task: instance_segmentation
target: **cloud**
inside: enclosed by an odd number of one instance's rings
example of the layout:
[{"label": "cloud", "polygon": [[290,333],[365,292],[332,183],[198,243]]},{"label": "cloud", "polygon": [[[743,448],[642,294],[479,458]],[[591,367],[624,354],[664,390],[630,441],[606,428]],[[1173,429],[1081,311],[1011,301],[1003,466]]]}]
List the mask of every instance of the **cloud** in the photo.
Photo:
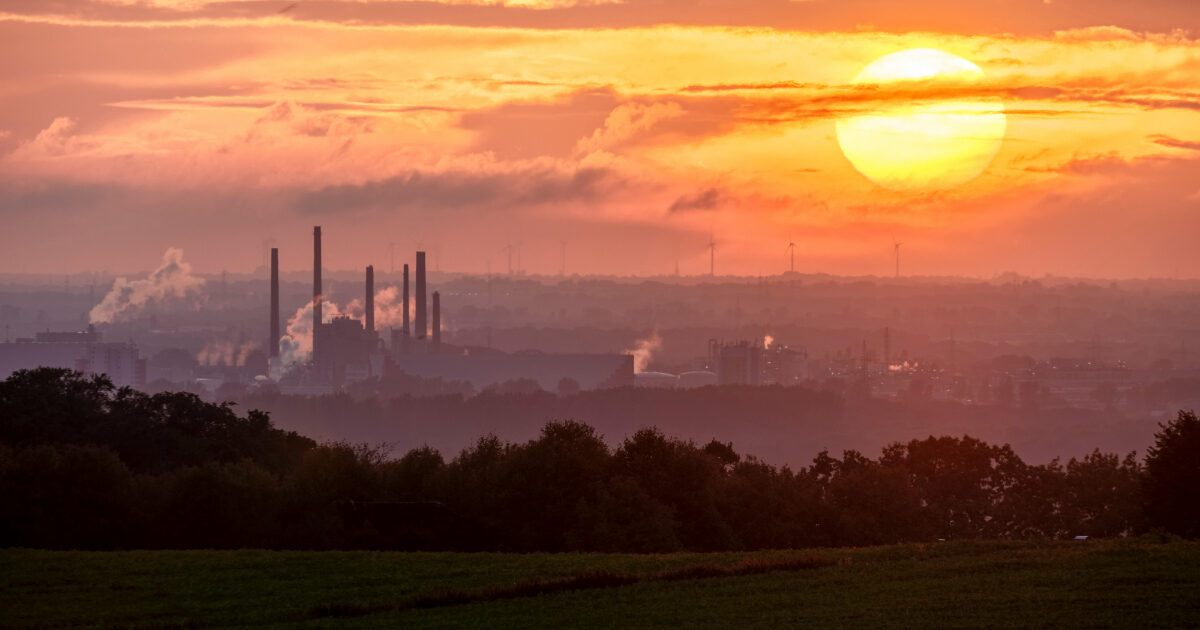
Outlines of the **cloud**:
[{"label": "cloud", "polygon": [[76,126],[76,121],[68,117],[58,117],[53,120],[50,125],[38,133],[35,138],[20,145],[12,155],[16,159],[40,159],[56,157],[86,149],[91,147],[87,143],[81,142],[74,136],[73,132]]},{"label": "cloud", "polygon": [[683,212],[711,210],[716,209],[723,198],[722,192],[715,188],[709,188],[693,194],[681,196],[674,201],[667,210],[671,214]]},{"label": "cloud", "polygon": [[776,81],[775,82],[743,83],[701,84],[687,86],[680,89],[681,92],[690,93],[739,91],[786,90],[791,90],[809,88],[823,88],[823,85],[801,83],[793,81]]},{"label": "cloud", "polygon": [[606,119],[603,126],[595,130],[592,135],[579,141],[576,146],[576,152],[583,154],[610,149],[649,130],[661,121],[683,115],[683,109],[676,103],[654,103],[650,104],[626,103],[614,109]]},{"label": "cloud", "polygon": [[1185,141],[1161,134],[1152,134],[1149,138],[1156,144],[1172,148],[1184,149],[1194,151],[1200,151],[1200,141]]},{"label": "cloud", "polygon": [[[901,4],[869,0],[720,0],[664,2],[660,0],[444,0],[329,0],[322,2],[303,2],[281,14],[289,2],[265,3],[260,0],[232,0],[221,2],[198,0],[61,0],[51,3],[40,0],[16,0],[8,10],[17,17],[51,19],[85,24],[103,22],[122,24],[147,23],[193,25],[202,20],[206,23],[301,23],[359,29],[408,24],[429,24],[557,29],[572,28],[620,28],[674,24],[772,28],[780,30],[913,33],[999,33],[1055,37],[1074,42],[1134,40],[1145,32],[1167,33],[1194,22],[1191,3],[1177,0],[1090,0],[1083,11],[1076,2],[1047,3],[1043,0],[977,0],[964,12],[960,0],[915,0]],[[870,16],[871,24],[863,24],[863,15]]]},{"label": "cloud", "polygon": [[600,202],[628,181],[613,170],[602,168],[584,168],[569,170],[546,165],[501,172],[475,172],[463,170],[440,172],[415,171],[385,179],[353,185],[328,186],[301,196],[294,206],[304,214],[339,214],[375,210],[443,210],[466,209],[481,212],[492,212],[517,206],[528,207],[546,204],[589,203]]}]

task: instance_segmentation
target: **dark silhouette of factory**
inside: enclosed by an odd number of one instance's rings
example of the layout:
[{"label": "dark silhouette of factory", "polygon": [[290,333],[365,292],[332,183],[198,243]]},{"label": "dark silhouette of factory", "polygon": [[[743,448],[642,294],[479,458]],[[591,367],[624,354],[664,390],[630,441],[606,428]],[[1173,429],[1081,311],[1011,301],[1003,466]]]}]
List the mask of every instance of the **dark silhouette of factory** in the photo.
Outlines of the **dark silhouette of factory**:
[{"label": "dark silhouette of factory", "polygon": [[[364,317],[360,319],[340,314],[325,322],[322,316],[321,226],[315,226],[313,234],[314,251],[312,345],[311,360],[304,368],[312,385],[337,389],[354,382],[377,377],[385,378],[394,372],[421,377],[470,382],[477,389],[517,379],[534,380],[543,389],[554,391],[565,378],[575,382],[581,390],[634,385],[634,357],[624,354],[547,354],[534,351],[507,354],[493,349],[442,343],[442,295],[437,291],[427,292],[426,255],[423,251],[416,252],[413,303],[410,317],[409,265],[404,263],[401,288],[402,321],[399,327],[392,325],[386,339],[376,328],[374,268],[365,267]],[[270,353],[273,364],[278,366],[280,359],[279,271],[277,249],[271,249]]]}]

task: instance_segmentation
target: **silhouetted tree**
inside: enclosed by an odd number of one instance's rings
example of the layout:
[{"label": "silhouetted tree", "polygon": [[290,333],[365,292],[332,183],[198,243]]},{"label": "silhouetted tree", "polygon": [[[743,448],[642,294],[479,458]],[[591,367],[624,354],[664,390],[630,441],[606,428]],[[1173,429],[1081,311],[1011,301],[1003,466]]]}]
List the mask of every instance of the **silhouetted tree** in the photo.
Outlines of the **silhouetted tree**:
[{"label": "silhouetted tree", "polygon": [[677,534],[684,548],[695,550],[723,550],[737,547],[736,540],[718,508],[719,484],[724,472],[723,461],[698,448],[694,443],[665,437],[657,428],[646,428],[638,431],[624,441],[613,457],[616,473],[632,476],[657,501],[671,509],[680,524]]},{"label": "silhouetted tree", "polygon": [[624,475],[611,478],[600,487],[593,498],[583,500],[578,504],[576,524],[565,534],[568,547],[575,550],[610,552],[674,552],[682,547],[676,533],[678,523],[673,511],[650,496],[635,479]]},{"label": "silhouetted tree", "polygon": [[1160,428],[1155,437],[1155,444],[1148,449],[1143,484],[1146,515],[1152,525],[1162,527],[1173,533],[1190,538],[1200,537],[1200,421],[1194,411],[1180,411],[1176,418]]},{"label": "silhouetted tree", "polygon": [[1072,458],[1067,465],[1064,479],[1065,491],[1062,501],[1065,526],[1074,534],[1107,537],[1129,534],[1142,527],[1142,514],[1140,502],[1140,487],[1143,471],[1133,452],[1122,458],[1115,454],[1105,454],[1097,450],[1079,460]]},{"label": "silhouetted tree", "polygon": [[500,491],[500,510],[509,529],[511,543],[516,549],[560,551],[568,548],[565,534],[576,523],[578,505],[593,498],[605,475],[609,454],[607,447],[593,427],[569,420],[545,424],[538,439],[509,450]]}]

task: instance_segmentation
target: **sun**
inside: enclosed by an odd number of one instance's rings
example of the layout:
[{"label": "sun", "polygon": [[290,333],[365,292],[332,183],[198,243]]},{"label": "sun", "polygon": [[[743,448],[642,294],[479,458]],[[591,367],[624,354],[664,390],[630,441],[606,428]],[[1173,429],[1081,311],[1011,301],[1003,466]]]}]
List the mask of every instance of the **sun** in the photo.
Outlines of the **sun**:
[{"label": "sun", "polygon": [[844,154],[858,171],[879,186],[899,191],[928,191],[952,188],[973,180],[986,169],[999,149],[1005,134],[1006,120],[1003,103],[978,97],[954,98],[954,92],[967,92],[985,76],[980,68],[968,60],[940,50],[923,48],[906,50],[886,55],[873,61],[854,78],[853,84],[862,86],[870,112],[839,119],[836,124],[838,141]]}]

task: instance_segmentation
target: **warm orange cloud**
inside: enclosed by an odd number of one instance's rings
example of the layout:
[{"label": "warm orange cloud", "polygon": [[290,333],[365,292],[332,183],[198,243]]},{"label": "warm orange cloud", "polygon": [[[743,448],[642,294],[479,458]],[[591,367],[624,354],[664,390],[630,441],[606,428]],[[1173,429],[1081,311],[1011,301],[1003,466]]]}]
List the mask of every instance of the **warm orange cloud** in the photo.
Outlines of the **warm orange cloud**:
[{"label": "warm orange cloud", "polygon": [[[1027,34],[908,32],[649,25],[608,29],[438,24],[412,25],[389,18],[396,3],[314,2],[286,11],[229,12],[223,3],[82,3],[74,14],[0,13],[0,34],[16,53],[0,87],[0,193],[8,229],[1,244],[34,269],[66,270],[90,259],[123,271],[162,251],[164,236],[177,231],[198,268],[258,264],[258,239],[295,232],[298,244],[313,221],[339,227],[354,244],[329,244],[334,265],[357,266],[391,242],[439,242],[444,268],[482,271],[506,242],[525,241],[531,268],[556,269],[558,242],[572,240],[579,270],[640,273],[706,269],[707,235],[719,234],[722,270],[739,273],[775,272],[783,260],[771,243],[797,241],[797,268],[844,273],[885,272],[890,237],[906,240],[913,272],[987,274],[1006,271],[1125,275],[1200,273],[1200,258],[1175,235],[1197,232],[1197,186],[1187,173],[1200,159],[1200,44],[1181,31],[1146,33],[1106,26]],[[1004,103],[1008,127],[1001,149],[984,175],[956,189],[907,193],[883,190],[860,175],[840,153],[834,121],[906,103],[955,103],[982,99]],[[986,75],[971,85],[925,81],[853,85],[850,80],[870,61],[891,51],[934,47],[974,61]],[[1162,243],[1116,268],[1102,248],[1056,253],[1042,248],[1057,242],[1092,243],[1093,234],[1135,233]],[[487,8],[500,24],[513,15],[574,15],[573,11],[617,11],[655,21],[642,2],[607,7],[555,2],[543,7],[463,7],[462,17]],[[63,221],[79,226],[71,261],[35,245]],[[123,220],[139,224],[134,246],[106,249],[96,234],[118,234]],[[630,242],[639,246],[614,265],[606,253]],[[341,19],[356,7],[370,20]],[[824,0],[811,0],[819,11],[833,11]]]}]

